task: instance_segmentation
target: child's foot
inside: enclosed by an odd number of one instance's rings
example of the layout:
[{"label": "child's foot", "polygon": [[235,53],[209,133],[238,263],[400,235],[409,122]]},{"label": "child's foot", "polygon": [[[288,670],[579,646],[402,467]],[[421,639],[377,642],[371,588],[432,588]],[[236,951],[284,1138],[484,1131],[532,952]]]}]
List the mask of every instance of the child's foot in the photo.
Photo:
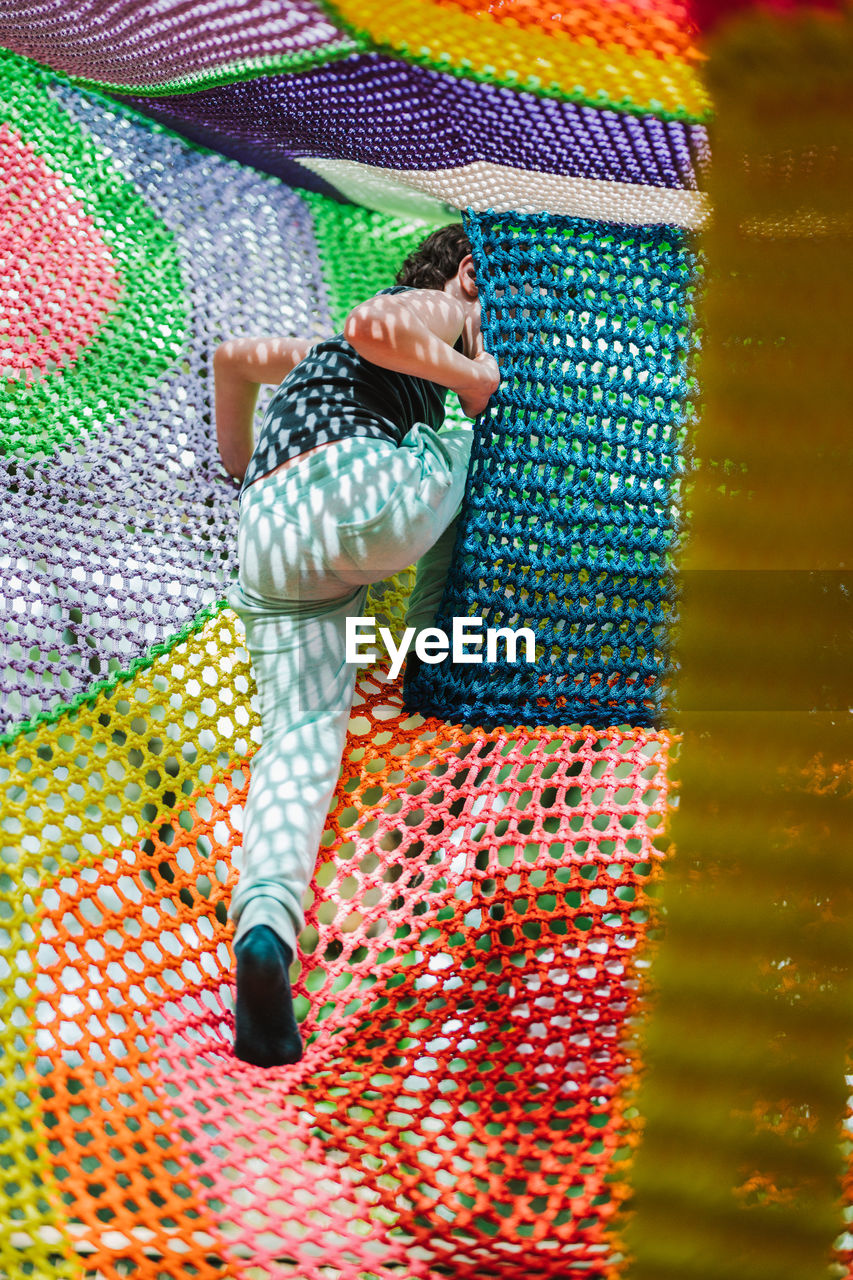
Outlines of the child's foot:
[{"label": "child's foot", "polygon": [[237,1057],[254,1065],[265,1067],[296,1063],[302,1058],[303,1048],[294,1013],[288,971],[293,958],[290,950],[272,929],[265,925],[257,925],[249,930],[234,946],[237,964],[236,1032],[234,1050]]}]

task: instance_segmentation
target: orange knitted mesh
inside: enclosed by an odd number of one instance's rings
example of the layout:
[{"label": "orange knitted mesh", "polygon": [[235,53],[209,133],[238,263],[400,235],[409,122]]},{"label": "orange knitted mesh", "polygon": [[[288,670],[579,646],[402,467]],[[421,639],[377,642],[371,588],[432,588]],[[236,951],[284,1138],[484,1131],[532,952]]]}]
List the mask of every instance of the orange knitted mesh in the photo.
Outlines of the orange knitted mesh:
[{"label": "orange knitted mesh", "polygon": [[639,946],[647,930],[646,887],[661,855],[655,844],[665,812],[667,735],[650,731],[464,731],[404,715],[397,690],[373,673],[362,681],[303,944],[308,954],[295,988],[308,1050],[300,1065],[272,1073],[240,1063],[231,1053],[231,926],[224,922],[246,778],[244,760],[225,770],[146,839],[94,870],[56,877],[44,893],[39,1022],[52,1169],[75,1214],[77,1239],[105,1277],[157,1260],[158,1275],[215,1275],[276,1275],[284,1261],[301,1280],[392,1275],[405,1259],[406,1275],[432,1277],[452,1257],[455,1275],[524,1275],[563,1276],[569,1255],[603,1275],[616,1251],[607,1224],[625,1193],[625,1163],[634,1140],[632,1026],[642,985]]},{"label": "orange knitted mesh", "polygon": [[482,0],[436,0],[441,5],[517,28],[537,28],[549,34],[591,41],[602,46],[614,44],[636,53],[652,53],[661,58],[675,57],[693,62],[702,59],[696,44],[696,29],[687,6],[677,0],[630,0],[609,0],[608,4],[593,0],[578,0],[570,6],[557,5],[556,0],[492,0],[485,5]]}]

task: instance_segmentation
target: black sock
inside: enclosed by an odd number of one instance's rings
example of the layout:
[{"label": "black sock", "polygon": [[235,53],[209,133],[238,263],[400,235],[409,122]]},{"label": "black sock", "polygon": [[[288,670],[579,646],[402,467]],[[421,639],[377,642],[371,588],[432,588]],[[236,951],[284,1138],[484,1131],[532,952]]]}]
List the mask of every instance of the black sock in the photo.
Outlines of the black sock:
[{"label": "black sock", "polygon": [[261,1067],[267,1067],[295,1063],[302,1058],[303,1047],[294,1013],[288,971],[293,958],[290,950],[273,930],[264,924],[250,929],[234,946],[237,964],[236,1031],[234,1049],[235,1055],[242,1060]]}]

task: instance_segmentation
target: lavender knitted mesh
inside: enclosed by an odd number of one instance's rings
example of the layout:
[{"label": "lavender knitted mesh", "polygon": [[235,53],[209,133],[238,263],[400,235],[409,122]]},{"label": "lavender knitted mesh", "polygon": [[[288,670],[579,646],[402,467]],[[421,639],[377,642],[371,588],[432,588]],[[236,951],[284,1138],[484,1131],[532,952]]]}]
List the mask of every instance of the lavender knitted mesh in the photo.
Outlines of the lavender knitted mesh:
[{"label": "lavender knitted mesh", "polygon": [[119,0],[107,6],[94,0],[79,0],[72,6],[51,0],[18,0],[13,11],[0,16],[0,45],[75,77],[104,84],[152,89],[164,84],[188,85],[209,82],[273,68],[306,66],[319,57],[338,55],[353,48],[353,41],[331,22],[321,6],[310,0],[289,0],[284,6],[273,6],[258,0],[189,6],[179,0],[161,0],[141,6],[136,0]]},{"label": "lavender knitted mesh", "polygon": [[[99,371],[98,395],[89,386],[85,424],[77,438],[68,438],[62,371],[48,372],[37,386],[42,422],[56,420],[60,446],[52,456],[8,460],[3,522],[7,538],[3,560],[2,622],[6,659],[2,688],[4,727],[39,714],[121,670],[220,600],[235,563],[236,488],[219,463],[210,417],[211,353],[226,336],[261,330],[319,331],[330,327],[308,209],[297,194],[271,180],[216,157],[199,153],[159,130],[68,87],[56,87],[47,98],[43,76],[17,81],[23,93],[21,131],[41,150],[72,148],[84,138],[97,140],[97,166],[127,193],[126,215],[141,217],[139,201],[160,221],[159,237],[135,248],[146,271],[180,288],[186,321],[161,334],[159,316],[128,316],[129,339]],[[118,420],[110,404],[111,385],[126,382],[131,354],[157,342],[168,344],[163,370]],[[111,249],[121,277],[127,237],[116,227]]]}]

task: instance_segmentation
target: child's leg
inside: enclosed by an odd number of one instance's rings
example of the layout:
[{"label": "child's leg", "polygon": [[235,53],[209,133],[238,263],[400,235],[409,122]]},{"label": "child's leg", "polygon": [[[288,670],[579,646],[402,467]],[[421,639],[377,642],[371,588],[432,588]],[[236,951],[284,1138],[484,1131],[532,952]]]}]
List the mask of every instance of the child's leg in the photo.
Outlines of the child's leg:
[{"label": "child's leg", "polygon": [[357,668],[344,660],[346,619],[363,614],[366,584],[398,571],[436,544],[457,509],[464,486],[467,446],[415,427],[402,447],[356,438],[321,449],[296,470],[258,481],[243,498],[239,540],[241,579],[230,600],[244,623],[258,689],[264,743],[253,760],[250,790],[244,819],[243,868],[230,908],[239,937],[257,923],[271,926],[292,950],[303,923],[301,900],[310,878],[343,751]]},{"label": "child's leg", "polygon": [[302,1054],[302,1043],[293,1010],[288,971],[296,953],[296,937],[304,923],[302,899],[311,877],[331,797],[337,780],[357,669],[344,661],[345,619],[363,612],[365,587],[342,601],[287,613],[252,604],[243,591],[232,592],[231,600],[243,619],[256,677],[264,740],[252,762],[249,796],[244,815],[243,864],[230,912],[237,923],[234,946],[237,963],[237,991],[235,1051],[238,1057],[263,1067],[298,1061]]},{"label": "child's leg", "polygon": [[[244,822],[243,865],[230,910],[237,925],[238,981],[238,1054],[262,1065],[297,1060],[301,1047],[293,1018],[271,1016],[269,993],[275,987],[280,1005],[289,1004],[289,989],[285,992],[287,956],[276,958],[275,942],[292,956],[303,923],[302,898],[309,883],[344,747],[357,668],[345,662],[346,618],[363,613],[366,583],[395,572],[422,554],[440,536],[461,501],[467,453],[455,443],[446,448],[429,428],[419,428],[401,449],[361,438],[325,447],[296,468],[256,483],[244,497],[240,529],[241,585],[232,592],[231,602],[244,621],[259,694],[264,743],[254,758]],[[253,998],[241,1002],[241,985]],[[254,961],[246,950],[250,944],[258,951]]]},{"label": "child's leg", "polygon": [[241,588],[231,593],[231,602],[243,620],[257,687],[264,741],[252,761],[249,797],[244,816],[243,857],[240,879],[231,904],[231,917],[237,922],[236,941],[257,924],[271,927],[295,955],[297,935],[303,926],[302,896],[309,885],[331,798],[338,776],[358,668],[345,662],[345,619],[363,614],[366,588],[355,588],[347,597],[305,607],[271,608],[253,600]]}]

